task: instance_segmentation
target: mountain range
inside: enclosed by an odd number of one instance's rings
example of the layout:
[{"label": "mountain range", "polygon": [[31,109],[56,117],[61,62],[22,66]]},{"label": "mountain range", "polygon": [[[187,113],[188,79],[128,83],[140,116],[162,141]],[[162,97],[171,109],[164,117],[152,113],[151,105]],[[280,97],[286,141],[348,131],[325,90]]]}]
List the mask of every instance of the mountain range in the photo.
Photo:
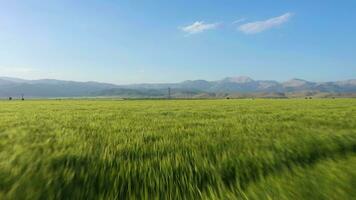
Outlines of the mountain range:
[{"label": "mountain range", "polygon": [[300,79],[292,79],[285,82],[281,82],[270,80],[253,80],[252,78],[244,76],[228,77],[221,80],[214,81],[198,80],[190,80],[178,83],[144,84],[119,85],[106,83],[67,81],[50,79],[32,80],[26,80],[17,78],[5,77],[0,77],[0,98],[19,97],[23,94],[28,98],[48,98],[71,97],[107,97],[138,98],[164,98],[168,97],[168,88],[170,88],[170,96],[177,98],[213,98],[230,96],[235,97],[253,96],[260,97],[277,97],[281,98],[295,95],[300,96],[311,96],[319,94],[328,94],[327,96],[346,94],[354,96],[356,93],[356,79],[343,81],[327,82],[313,82]]}]

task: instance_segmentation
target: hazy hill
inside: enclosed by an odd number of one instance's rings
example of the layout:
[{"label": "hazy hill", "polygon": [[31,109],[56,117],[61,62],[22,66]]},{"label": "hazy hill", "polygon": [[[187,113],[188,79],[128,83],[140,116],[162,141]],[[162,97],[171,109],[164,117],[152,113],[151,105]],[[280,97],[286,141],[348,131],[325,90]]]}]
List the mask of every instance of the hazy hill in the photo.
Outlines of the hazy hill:
[{"label": "hazy hill", "polygon": [[8,96],[17,97],[22,95],[20,94],[25,94],[26,97],[74,97],[87,96],[92,94],[92,93],[101,91],[106,89],[118,87],[116,85],[104,83],[90,82],[84,82],[66,81],[49,79],[33,80],[26,80],[0,77],[0,97],[10,97]]},{"label": "hazy hill", "polygon": [[221,80],[214,81],[198,80],[190,80],[179,83],[147,84],[118,85],[105,83],[93,82],[83,82],[56,80],[52,79],[28,80],[6,77],[0,77],[0,98],[6,98],[10,96],[17,97],[24,93],[26,97],[40,98],[63,97],[105,96],[114,96],[136,98],[148,98],[155,97],[160,98],[168,96],[168,88],[171,88],[171,96],[179,98],[202,98],[207,97],[212,98],[216,97],[237,96],[245,96],[252,93],[267,97],[273,96],[280,97],[285,97],[286,93],[297,93],[302,95],[306,94],[327,93],[331,93],[335,94],[342,93],[356,93],[356,79],[343,81],[329,82],[313,82],[300,79],[294,79],[284,82],[279,82],[271,80],[254,80],[249,77],[242,76],[240,77],[228,77]]}]

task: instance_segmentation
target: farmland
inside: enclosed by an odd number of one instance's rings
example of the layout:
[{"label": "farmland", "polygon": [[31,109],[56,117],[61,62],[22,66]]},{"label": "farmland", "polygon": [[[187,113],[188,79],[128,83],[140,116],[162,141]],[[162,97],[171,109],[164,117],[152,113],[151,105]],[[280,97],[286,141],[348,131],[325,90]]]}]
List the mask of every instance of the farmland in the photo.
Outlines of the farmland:
[{"label": "farmland", "polygon": [[0,199],[353,199],[356,194],[356,99],[327,99],[247,100],[144,100],[126,101],[104,100],[54,100],[0,101]]}]

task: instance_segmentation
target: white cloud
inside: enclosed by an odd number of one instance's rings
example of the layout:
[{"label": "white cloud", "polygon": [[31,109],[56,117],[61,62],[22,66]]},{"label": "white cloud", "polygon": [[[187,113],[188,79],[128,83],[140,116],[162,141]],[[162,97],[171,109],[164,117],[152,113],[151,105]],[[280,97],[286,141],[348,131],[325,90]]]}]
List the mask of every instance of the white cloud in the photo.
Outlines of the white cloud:
[{"label": "white cloud", "polygon": [[246,34],[254,34],[259,33],[272,28],[280,25],[287,22],[293,15],[292,13],[287,13],[280,16],[261,21],[252,22],[240,25],[238,29],[242,32]]},{"label": "white cloud", "polygon": [[36,70],[32,68],[16,67],[0,67],[0,72],[5,73],[28,73],[35,72]]},{"label": "white cloud", "polygon": [[238,24],[243,22],[246,21],[246,18],[242,18],[237,20],[236,20],[231,24]]},{"label": "white cloud", "polygon": [[48,74],[44,74],[40,71],[38,69],[26,67],[8,66],[0,66],[0,76],[11,77],[21,78],[30,79],[36,78],[42,75],[46,75]]},{"label": "white cloud", "polygon": [[219,25],[218,23],[214,23],[208,24],[202,21],[198,21],[190,25],[184,27],[180,27],[181,30],[187,33],[191,34],[195,34],[204,32],[204,31],[216,29]]}]

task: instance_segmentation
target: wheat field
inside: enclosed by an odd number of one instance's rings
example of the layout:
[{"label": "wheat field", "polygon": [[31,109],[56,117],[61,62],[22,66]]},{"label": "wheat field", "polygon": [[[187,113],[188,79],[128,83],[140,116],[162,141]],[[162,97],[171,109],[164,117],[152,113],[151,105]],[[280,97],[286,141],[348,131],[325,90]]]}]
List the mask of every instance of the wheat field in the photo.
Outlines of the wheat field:
[{"label": "wheat field", "polygon": [[356,193],[356,99],[298,99],[278,100],[246,99],[242,100],[54,100],[0,101],[0,199],[355,199]]}]

